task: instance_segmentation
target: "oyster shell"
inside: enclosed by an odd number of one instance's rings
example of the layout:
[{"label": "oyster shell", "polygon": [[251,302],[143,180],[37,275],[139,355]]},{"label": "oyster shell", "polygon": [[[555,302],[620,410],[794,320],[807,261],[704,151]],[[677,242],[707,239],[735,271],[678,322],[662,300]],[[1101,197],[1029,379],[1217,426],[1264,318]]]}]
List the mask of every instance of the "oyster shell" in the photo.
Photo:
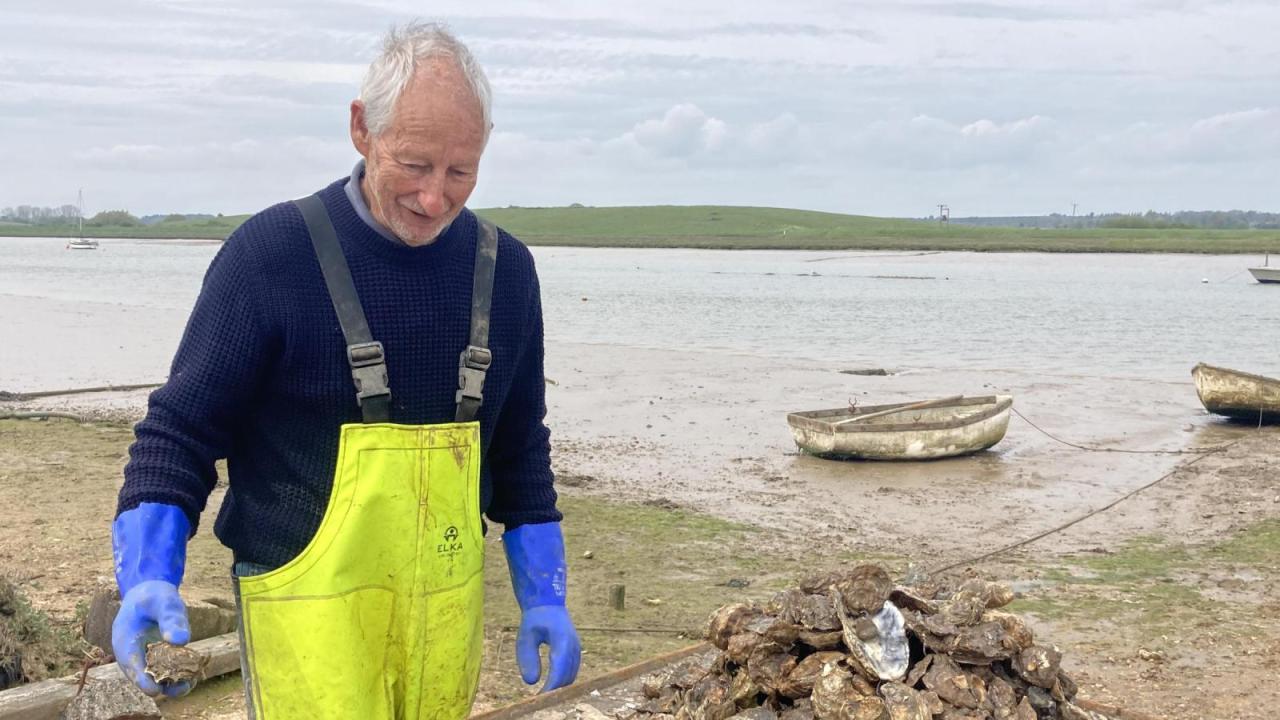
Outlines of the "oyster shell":
[{"label": "oyster shell", "polygon": [[737,712],[737,708],[733,700],[730,683],[722,677],[709,675],[699,681],[684,695],[684,709],[693,717],[705,720],[726,720]]},{"label": "oyster shell", "polygon": [[785,678],[797,664],[797,658],[782,651],[776,644],[769,643],[760,646],[752,653],[746,664],[746,672],[756,684],[769,693],[775,693],[783,683]]},{"label": "oyster shell", "polygon": [[185,646],[178,646],[163,641],[147,644],[145,673],[155,682],[162,685],[184,682],[189,683],[192,687],[203,678],[208,661],[207,657]]},{"label": "oyster shell", "polygon": [[1010,639],[1003,624],[994,621],[980,623],[974,626],[960,629],[956,634],[943,643],[949,654],[958,662],[981,665],[985,665],[994,661],[1008,659],[1018,654],[1020,650],[1016,642]]},{"label": "oyster shell", "polygon": [[706,639],[722,650],[726,649],[729,638],[743,631],[750,622],[758,618],[761,614],[760,610],[744,604],[738,603],[724,606],[713,612],[709,618]]},{"label": "oyster shell", "polygon": [[914,588],[899,586],[894,588],[888,599],[901,609],[908,609],[931,615],[938,611],[936,603]]},{"label": "oyster shell", "polygon": [[885,704],[890,720],[932,720],[932,714],[929,704],[921,693],[900,683],[892,682],[881,683],[878,691]]},{"label": "oyster shell", "polygon": [[809,630],[816,631],[831,631],[840,629],[840,623],[829,597],[823,592],[807,593],[794,589],[777,593],[768,603],[767,611],[777,616],[781,621],[800,625]]},{"label": "oyster shell", "polygon": [[987,686],[987,706],[996,720],[1016,720],[1016,715],[1019,698],[1013,686],[1002,678],[993,675],[985,679]]},{"label": "oyster shell", "polygon": [[812,704],[808,698],[795,701],[793,706],[782,711],[780,715],[780,720],[814,720],[814,714]]},{"label": "oyster shell", "polygon": [[958,708],[977,709],[985,706],[987,693],[985,685],[979,677],[965,672],[950,658],[942,655],[935,655],[931,664],[923,677],[923,682],[928,689],[934,691],[945,702]]},{"label": "oyster shell", "polygon": [[1078,686],[1063,670],[1059,669],[1057,679],[1057,681],[1051,689],[1051,694],[1054,699],[1060,701],[1073,701],[1078,692]]},{"label": "oyster shell", "polygon": [[731,696],[736,705],[740,707],[751,707],[759,704],[758,700],[760,695],[765,694],[764,690],[752,679],[749,673],[740,672],[733,676],[731,691]]},{"label": "oyster shell", "polygon": [[777,720],[779,714],[772,710],[762,707],[754,707],[742,711],[732,716],[729,720]]},{"label": "oyster shell", "polygon": [[843,638],[843,634],[842,630],[838,630],[827,632],[804,630],[797,637],[797,642],[810,647],[817,651],[830,650],[838,647]]},{"label": "oyster shell", "polygon": [[1020,651],[1034,644],[1034,634],[1022,618],[1014,614],[998,610],[988,610],[983,614],[982,622],[998,622],[1004,630],[1009,643],[1005,646],[1012,650]]},{"label": "oyster shell", "polygon": [[799,588],[803,593],[814,594],[825,592],[830,586],[835,584],[846,577],[845,573],[838,571],[830,571],[823,573],[814,575],[804,578],[800,583]]},{"label": "oyster shell", "polygon": [[778,686],[778,691],[784,696],[795,699],[805,698],[809,696],[825,665],[830,662],[837,662],[845,656],[842,652],[829,652],[815,653],[804,658],[797,663]]},{"label": "oyster shell", "polygon": [[[903,678],[908,670],[909,660],[909,646],[904,627],[904,619],[898,608],[885,600],[876,613],[870,616],[871,623],[875,630],[875,637],[865,640],[859,636],[857,618],[851,617],[841,601],[836,599],[835,607],[844,628],[844,639],[853,665],[871,679],[896,681]],[[863,623],[863,635],[867,634],[867,624]]]},{"label": "oyster shell", "polygon": [[957,592],[976,596],[982,599],[987,608],[994,609],[1007,605],[1014,599],[1015,595],[1011,589],[998,583],[973,578],[963,583]]},{"label": "oyster shell", "polygon": [[942,603],[937,614],[947,623],[960,627],[975,625],[980,622],[983,614],[987,609],[985,598],[979,595],[961,591],[948,600]]},{"label": "oyster shell", "polygon": [[824,667],[814,687],[811,699],[815,718],[825,719],[844,720],[889,720],[888,712],[882,699],[873,695],[864,694],[854,680],[853,674],[837,662],[829,662]]},{"label": "oyster shell", "polygon": [[905,684],[911,687],[915,687],[923,676],[928,670],[933,660],[934,655],[925,655],[922,659],[915,664],[910,670],[905,680]]},{"label": "oyster shell", "polygon": [[853,614],[879,612],[889,598],[894,586],[887,572],[879,566],[870,564],[857,566],[846,577],[835,584],[836,593],[842,601],[843,606],[846,611]]},{"label": "oyster shell", "polygon": [[762,645],[773,645],[781,652],[781,647],[769,641],[762,636],[752,632],[742,632],[731,637],[724,649],[726,657],[731,661],[739,665],[745,665],[752,654]]},{"label": "oyster shell", "polygon": [[1026,681],[1041,688],[1051,689],[1057,681],[1061,660],[1061,652],[1055,647],[1040,645],[1033,645],[1017,654],[1013,659],[1013,669]]},{"label": "oyster shell", "polygon": [[641,691],[645,698],[651,699],[655,699],[659,697],[667,683],[667,678],[661,674],[645,675],[641,681]]}]

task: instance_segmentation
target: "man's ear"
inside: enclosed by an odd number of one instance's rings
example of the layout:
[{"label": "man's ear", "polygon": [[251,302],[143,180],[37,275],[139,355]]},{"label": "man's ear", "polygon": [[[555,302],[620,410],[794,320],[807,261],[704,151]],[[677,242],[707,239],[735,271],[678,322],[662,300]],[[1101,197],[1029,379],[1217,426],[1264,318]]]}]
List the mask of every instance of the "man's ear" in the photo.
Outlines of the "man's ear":
[{"label": "man's ear", "polygon": [[353,144],[359,154],[367,159],[370,151],[371,135],[368,129],[365,118],[365,107],[362,101],[355,99],[350,106],[350,133]]}]

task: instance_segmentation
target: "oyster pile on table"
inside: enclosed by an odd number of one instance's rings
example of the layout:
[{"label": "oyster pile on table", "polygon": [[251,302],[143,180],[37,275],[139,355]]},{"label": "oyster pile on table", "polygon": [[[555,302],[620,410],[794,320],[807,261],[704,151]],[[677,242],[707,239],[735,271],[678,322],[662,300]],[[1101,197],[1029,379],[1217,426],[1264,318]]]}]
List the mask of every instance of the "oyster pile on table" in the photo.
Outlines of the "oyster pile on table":
[{"label": "oyster pile on table", "polygon": [[710,663],[687,664],[643,682],[645,699],[631,717],[670,720],[784,719],[789,720],[1106,720],[1074,704],[1077,686],[1061,669],[1061,651],[1037,641],[1022,618],[999,609],[1013,600],[1013,593],[1003,586],[973,578],[907,587],[895,586],[884,568],[867,564],[848,571],[809,578],[796,587],[778,593],[765,605],[732,604],[718,609],[709,620],[707,639],[721,651]]}]

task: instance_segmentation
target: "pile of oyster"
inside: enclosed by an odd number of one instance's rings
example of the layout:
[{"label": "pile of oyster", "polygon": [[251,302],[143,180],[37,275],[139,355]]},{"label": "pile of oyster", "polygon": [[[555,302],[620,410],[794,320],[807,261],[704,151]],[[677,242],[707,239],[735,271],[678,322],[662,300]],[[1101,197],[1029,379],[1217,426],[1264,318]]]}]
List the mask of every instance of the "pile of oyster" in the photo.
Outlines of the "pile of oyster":
[{"label": "pile of oyster", "polygon": [[736,604],[722,607],[711,616],[706,637],[721,651],[711,662],[693,663],[644,680],[645,699],[632,717],[686,720],[766,719],[901,720],[1106,720],[1103,716],[1075,706],[1076,685],[1060,668],[1061,652],[1053,646],[1037,643],[1027,625],[1016,615],[999,610],[1014,598],[1010,589],[976,578],[917,583],[914,587],[895,586],[884,568],[865,564],[850,571],[809,578],[798,587],[778,593],[764,607]]}]

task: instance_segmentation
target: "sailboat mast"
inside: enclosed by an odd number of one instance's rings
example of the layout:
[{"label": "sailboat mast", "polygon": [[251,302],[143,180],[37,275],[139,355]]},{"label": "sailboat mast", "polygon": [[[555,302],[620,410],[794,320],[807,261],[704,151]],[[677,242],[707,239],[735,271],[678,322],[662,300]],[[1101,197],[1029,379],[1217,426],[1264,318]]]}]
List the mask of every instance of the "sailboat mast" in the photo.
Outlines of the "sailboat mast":
[{"label": "sailboat mast", "polygon": [[83,193],[82,189],[78,189],[78,209],[79,231],[79,237],[83,240]]}]

